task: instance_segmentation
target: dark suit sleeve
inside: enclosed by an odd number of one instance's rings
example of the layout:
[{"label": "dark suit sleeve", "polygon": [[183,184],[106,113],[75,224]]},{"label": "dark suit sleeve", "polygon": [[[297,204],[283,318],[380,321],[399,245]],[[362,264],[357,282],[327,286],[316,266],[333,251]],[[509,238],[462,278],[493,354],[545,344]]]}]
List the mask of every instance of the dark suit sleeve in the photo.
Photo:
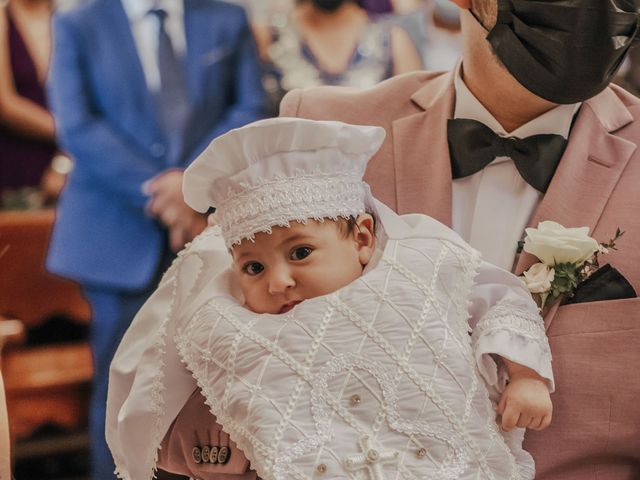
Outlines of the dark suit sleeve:
[{"label": "dark suit sleeve", "polygon": [[148,199],[141,192],[141,184],[160,172],[158,167],[145,151],[134,145],[100,114],[91,95],[89,74],[86,67],[87,62],[101,60],[83,54],[83,49],[92,47],[84,42],[69,17],[55,15],[53,26],[53,57],[47,87],[50,106],[55,118],[58,139],[63,148],[69,152],[76,161],[76,165],[74,174],[86,179],[97,187],[107,189],[134,206],[142,207]]},{"label": "dark suit sleeve", "polygon": [[[234,70],[231,77],[233,82],[233,101],[225,114],[188,158],[192,160],[207,147],[212,140],[232,129],[240,127],[264,117],[266,113],[266,95],[262,83],[262,69],[258,57],[254,39],[245,13],[242,8],[238,8],[238,16],[239,22],[237,39],[234,48]],[[209,85],[213,89],[218,89],[219,85]]]}]

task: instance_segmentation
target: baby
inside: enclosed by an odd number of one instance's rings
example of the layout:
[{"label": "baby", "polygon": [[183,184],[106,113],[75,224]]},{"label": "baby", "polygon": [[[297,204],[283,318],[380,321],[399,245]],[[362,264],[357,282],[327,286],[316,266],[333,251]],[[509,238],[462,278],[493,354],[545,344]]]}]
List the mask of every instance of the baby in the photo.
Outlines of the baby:
[{"label": "baby", "polygon": [[[371,214],[366,213],[346,219],[320,221],[310,220],[306,223],[292,223],[289,227],[273,226],[271,233],[258,232],[252,240],[245,239],[240,244],[232,246],[233,269],[245,300],[245,306],[255,313],[285,314],[303,301],[335,292],[360,277],[372,258],[375,251],[374,219]],[[546,428],[550,424],[552,409],[546,381],[533,370],[501,357],[502,362],[506,365],[510,380],[503,393],[498,409],[503,430],[508,431],[516,426],[540,430]]]},{"label": "baby", "polygon": [[[218,232],[231,255],[232,265],[209,283],[192,314],[174,318],[175,344],[182,360],[196,380],[219,423],[243,451],[260,478],[309,478],[325,473],[330,478],[392,478],[397,477],[518,479],[535,477],[532,459],[522,449],[523,427],[542,430],[552,420],[549,392],[553,387],[549,348],[535,302],[516,277],[480,260],[477,253],[448,228],[425,215],[398,215],[373,198],[362,178],[367,163],[383,142],[383,128],[280,118],[261,121],[233,131],[215,140],[185,173],[185,201],[201,212],[214,205]],[[189,262],[189,250],[179,261]]]}]

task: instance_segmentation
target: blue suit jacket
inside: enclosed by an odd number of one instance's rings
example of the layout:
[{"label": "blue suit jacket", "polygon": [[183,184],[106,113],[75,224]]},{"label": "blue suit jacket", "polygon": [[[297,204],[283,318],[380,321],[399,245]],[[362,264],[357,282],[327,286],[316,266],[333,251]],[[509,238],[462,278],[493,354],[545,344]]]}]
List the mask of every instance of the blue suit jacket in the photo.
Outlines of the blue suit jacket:
[{"label": "blue suit jacket", "polygon": [[140,192],[143,183],[170,167],[185,167],[215,137],[229,130],[257,119],[263,115],[265,101],[259,64],[245,14],[240,7],[213,0],[184,0],[187,76],[191,107],[190,117],[184,140],[185,153],[177,162],[167,158],[167,141],[160,127],[126,14],[119,0],[93,0],[78,8],[54,17],[54,41],[52,65],[48,82],[49,100],[55,117],[59,142],[76,159],[76,166],[69,178],[59,204],[47,262],[50,271],[95,287],[135,290],[145,288],[156,272],[164,246],[164,231],[158,222],[145,215],[144,207],[148,199]]}]

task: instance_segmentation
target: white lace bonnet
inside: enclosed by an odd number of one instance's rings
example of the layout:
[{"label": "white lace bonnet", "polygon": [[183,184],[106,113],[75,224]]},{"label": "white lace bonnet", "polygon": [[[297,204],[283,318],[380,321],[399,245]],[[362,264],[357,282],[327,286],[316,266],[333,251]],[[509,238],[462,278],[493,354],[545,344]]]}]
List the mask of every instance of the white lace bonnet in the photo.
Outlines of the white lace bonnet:
[{"label": "white lace bonnet", "polygon": [[273,118],[259,121],[231,131],[215,139],[185,171],[183,185],[184,198],[187,204],[197,211],[205,212],[211,207],[216,207],[215,220],[219,224],[227,247],[238,244],[244,239],[253,239],[257,232],[270,232],[273,226],[289,226],[290,221],[304,222],[308,219],[345,218],[363,213],[371,201],[369,186],[362,180],[367,163],[380,147],[386,133],[382,127],[352,125],[334,121],[318,121],[296,118]]}]

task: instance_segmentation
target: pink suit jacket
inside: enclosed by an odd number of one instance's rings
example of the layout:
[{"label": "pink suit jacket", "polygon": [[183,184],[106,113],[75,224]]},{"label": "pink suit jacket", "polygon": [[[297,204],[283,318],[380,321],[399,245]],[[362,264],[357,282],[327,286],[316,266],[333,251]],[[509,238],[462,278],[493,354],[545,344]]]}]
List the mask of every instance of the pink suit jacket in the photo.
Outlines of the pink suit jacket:
[{"label": "pink suit jacket", "polygon": [[[616,480],[640,478],[640,298],[567,305],[554,309],[544,318],[552,350],[556,390],[553,396],[554,414],[551,426],[542,432],[528,431],[524,444],[536,460],[537,480]],[[390,79],[369,90],[323,87],[288,93],[281,105],[281,115],[383,126],[387,132],[385,143],[369,164],[365,179],[371,185],[374,195],[399,213],[425,213],[446,224],[451,225],[451,173],[445,122],[453,113],[455,94],[452,73],[417,72]],[[546,194],[529,223],[534,226],[541,220],[554,220],[568,227],[588,226],[596,240],[607,241],[619,226],[626,233],[619,242],[619,250],[604,257],[640,292],[640,153],[640,101],[620,88],[612,86],[583,104],[571,132],[568,146]],[[198,410],[191,402],[186,405],[196,428],[219,429],[203,407]],[[533,256],[522,254],[514,273],[519,274],[534,262]],[[182,464],[164,465],[160,466],[173,471],[185,471]],[[197,472],[198,478],[219,478],[206,472]],[[165,439],[164,446],[177,434],[174,428]]]}]

